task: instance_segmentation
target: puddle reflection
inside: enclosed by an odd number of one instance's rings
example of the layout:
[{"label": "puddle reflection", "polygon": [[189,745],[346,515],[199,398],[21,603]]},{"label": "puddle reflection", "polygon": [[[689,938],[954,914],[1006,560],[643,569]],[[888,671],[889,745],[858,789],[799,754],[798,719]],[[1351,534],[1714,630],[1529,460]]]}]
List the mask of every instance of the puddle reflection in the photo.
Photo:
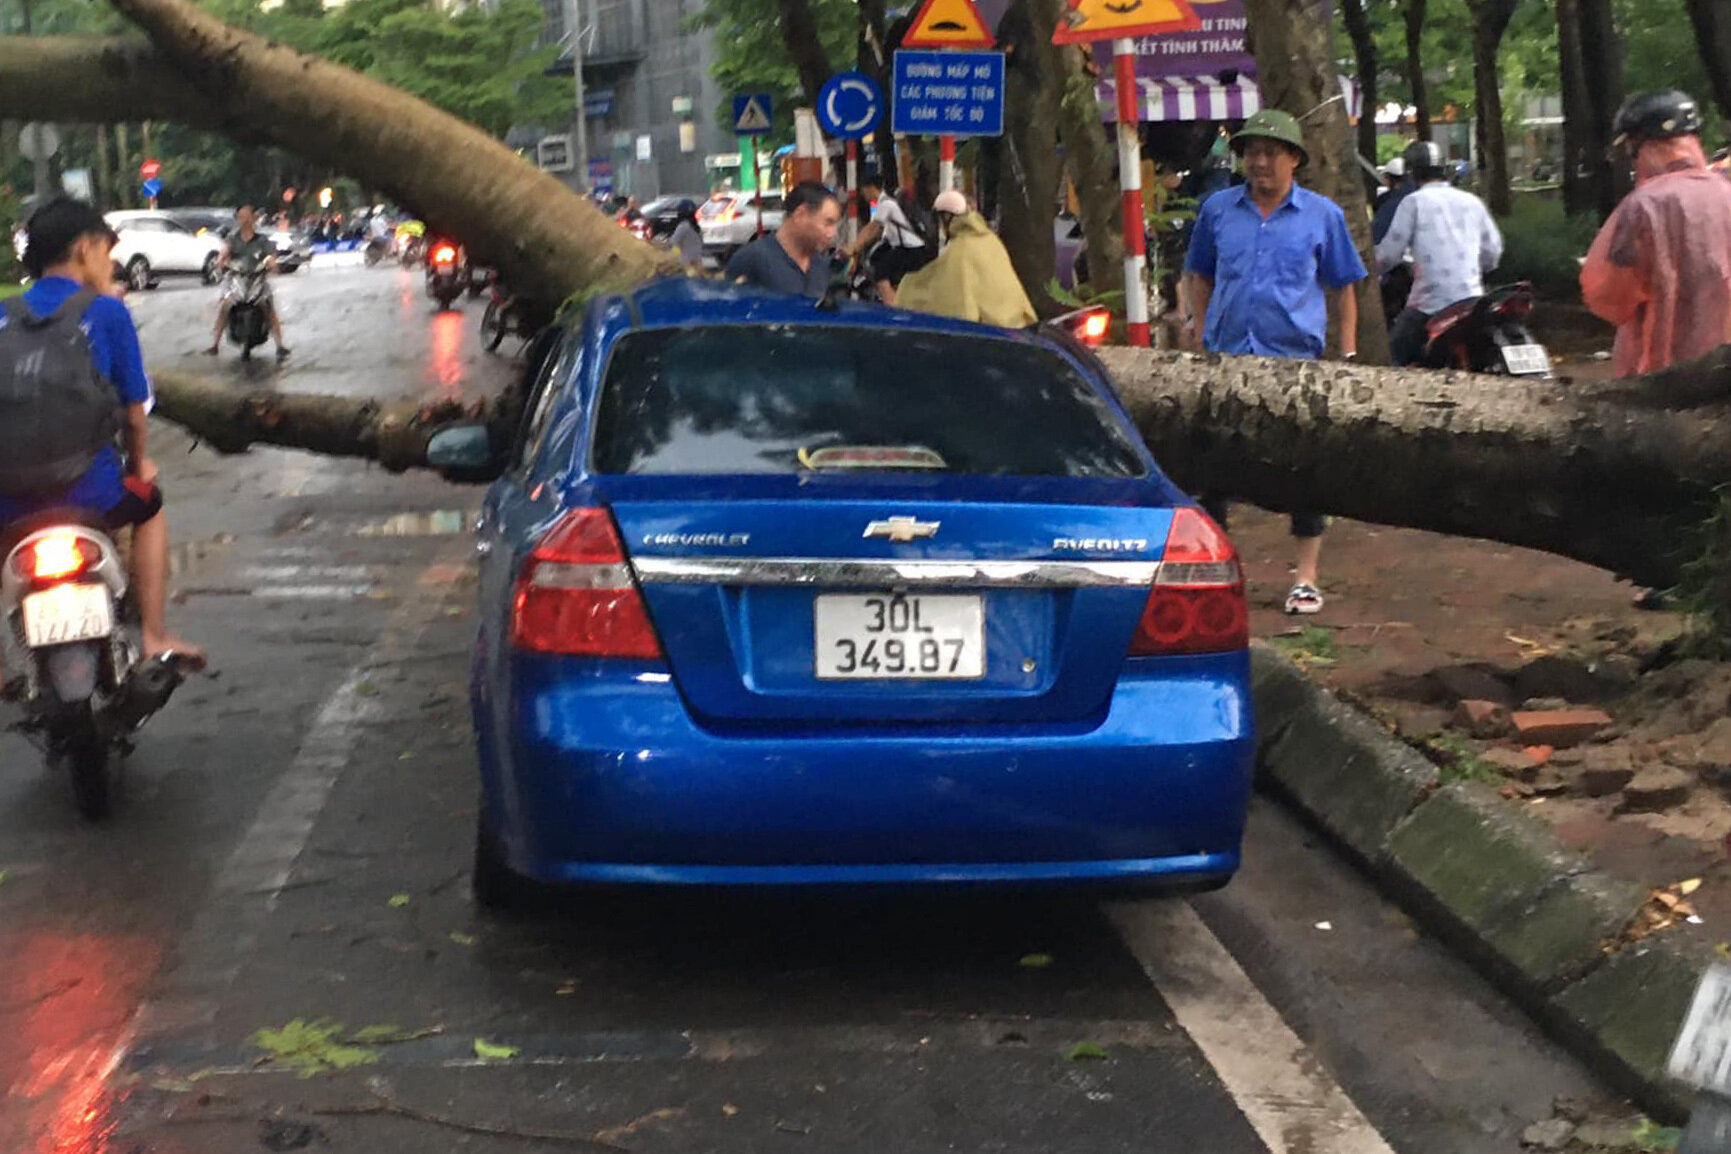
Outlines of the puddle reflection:
[{"label": "puddle reflection", "polygon": [[429,512],[401,513],[377,522],[367,524],[354,531],[361,536],[409,537],[459,535],[471,532],[470,513],[460,510],[438,510]]},{"label": "puddle reflection", "polygon": [[433,381],[447,400],[460,395],[463,376],[463,349],[467,327],[467,319],[463,313],[447,310],[435,316],[432,323],[431,334],[429,371]]}]

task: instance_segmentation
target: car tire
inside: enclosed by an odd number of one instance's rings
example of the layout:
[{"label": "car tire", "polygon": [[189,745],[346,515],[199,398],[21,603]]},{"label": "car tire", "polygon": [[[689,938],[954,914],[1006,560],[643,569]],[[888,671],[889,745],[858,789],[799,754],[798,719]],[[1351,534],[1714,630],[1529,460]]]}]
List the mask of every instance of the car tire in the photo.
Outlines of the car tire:
[{"label": "car tire", "polygon": [[134,291],[141,291],[155,287],[149,262],[141,255],[133,257],[126,267],[126,281],[128,288]]},{"label": "car tire", "polygon": [[502,850],[489,828],[484,808],[478,816],[472,878],[472,890],[476,905],[483,909],[500,912],[523,908],[529,891],[529,882],[512,871],[506,863]]},{"label": "car tire", "polygon": [[219,258],[219,253],[209,253],[206,258],[201,269],[201,278],[204,285],[213,285],[217,282],[218,276],[217,270]]}]

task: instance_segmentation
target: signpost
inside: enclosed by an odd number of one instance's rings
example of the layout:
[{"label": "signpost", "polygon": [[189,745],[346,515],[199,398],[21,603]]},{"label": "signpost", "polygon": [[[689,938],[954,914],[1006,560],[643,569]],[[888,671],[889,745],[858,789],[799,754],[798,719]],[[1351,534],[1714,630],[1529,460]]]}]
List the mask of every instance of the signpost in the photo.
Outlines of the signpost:
[{"label": "signpost", "polygon": [[994,52],[942,52],[897,51],[894,56],[894,91],[892,128],[899,135],[940,135],[940,192],[954,187],[954,148],[956,136],[993,136],[1002,135],[1004,103],[1004,53]]},{"label": "signpost", "polygon": [[850,243],[857,234],[860,214],[858,188],[858,141],[875,130],[883,116],[883,95],[877,84],[867,75],[859,72],[844,72],[833,76],[820,91],[817,111],[820,127],[829,136],[845,140],[846,183],[849,193]]},{"label": "signpost", "polygon": [[154,159],[146,159],[140,166],[140,179],[145,180],[150,180],[160,176],[161,168],[161,161]]},{"label": "signpost", "polygon": [[[931,48],[950,50],[991,49],[996,41],[972,0],[925,0],[900,44],[907,49]],[[955,137],[965,133],[945,132],[940,135],[940,165],[939,190],[946,191],[955,188]],[[1000,135],[1002,111],[1002,60],[1000,55],[996,84],[999,128],[990,132],[970,132],[965,135]],[[902,86],[898,75],[896,86],[898,110],[902,99]]]},{"label": "signpost", "polygon": [[144,180],[141,185],[141,192],[148,199],[150,208],[154,210],[157,206],[157,200],[164,189],[159,177],[152,177]]},{"label": "signpost", "polygon": [[750,95],[734,96],[733,101],[734,134],[745,141],[745,160],[752,178],[753,204],[756,225],[755,232],[760,238],[763,232],[760,183],[758,179],[755,138],[772,132],[773,103],[771,94],[762,93]]},{"label": "signpost", "polygon": [[1129,342],[1136,347],[1148,347],[1152,341],[1147,288],[1145,283],[1146,249],[1144,206],[1141,185],[1140,113],[1137,97],[1135,36],[1200,29],[1201,21],[1188,0],[1141,0],[1131,6],[1104,0],[1072,0],[1052,38],[1056,45],[1108,40],[1112,41],[1118,115],[1117,127],[1125,252],[1126,317]]}]

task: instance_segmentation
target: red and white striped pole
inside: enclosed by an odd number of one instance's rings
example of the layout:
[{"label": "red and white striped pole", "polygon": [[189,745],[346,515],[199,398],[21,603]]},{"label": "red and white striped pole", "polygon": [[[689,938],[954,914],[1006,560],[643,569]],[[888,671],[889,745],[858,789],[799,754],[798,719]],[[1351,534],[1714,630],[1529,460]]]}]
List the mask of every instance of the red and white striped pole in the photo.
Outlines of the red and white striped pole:
[{"label": "red and white striped pole", "polygon": [[851,245],[859,236],[860,198],[858,175],[858,143],[856,139],[850,138],[845,141],[846,184],[848,189],[848,199],[850,222],[848,240]]},{"label": "red and white striped pole", "polygon": [[955,180],[956,137],[944,134],[940,139],[939,192],[948,191],[956,187]]},{"label": "red and white striped pole", "polygon": [[1112,40],[1117,106],[1117,132],[1122,198],[1127,327],[1129,343],[1137,347],[1150,347],[1151,335],[1147,291],[1145,285],[1146,248],[1141,168],[1139,89],[1136,80],[1135,40],[1128,38]]}]

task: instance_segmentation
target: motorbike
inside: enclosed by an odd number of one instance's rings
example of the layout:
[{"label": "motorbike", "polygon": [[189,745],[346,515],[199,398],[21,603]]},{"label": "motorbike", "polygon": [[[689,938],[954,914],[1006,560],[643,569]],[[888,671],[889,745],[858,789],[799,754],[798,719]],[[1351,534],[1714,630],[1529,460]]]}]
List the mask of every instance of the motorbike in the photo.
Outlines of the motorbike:
[{"label": "motorbike", "polygon": [[1426,367],[1549,379],[1552,375],[1549,353],[1532,335],[1526,324],[1534,306],[1534,289],[1528,281],[1489,290],[1484,296],[1463,300],[1432,315],[1427,323],[1427,342],[1417,364]]},{"label": "motorbike", "polygon": [[402,267],[412,268],[423,262],[427,251],[426,237],[407,234],[400,234],[396,240],[398,258]]},{"label": "motorbike", "polygon": [[10,543],[0,567],[0,657],[10,676],[3,695],[21,706],[24,718],[13,726],[42,749],[52,770],[69,772],[77,809],[88,820],[101,820],[112,811],[119,760],[131,752],[137,730],[166,703],[187,674],[174,653],[142,660],[139,615],[119,551],[98,520],[76,510],[53,510],[7,529],[4,540]]},{"label": "motorbike", "polygon": [[470,299],[477,299],[487,293],[494,277],[493,271],[484,265],[478,264],[469,264],[466,270],[466,290]]},{"label": "motorbike", "polygon": [[435,241],[430,247],[427,259],[426,284],[428,295],[439,303],[441,310],[451,309],[464,290],[466,278],[457,246],[449,241]]},{"label": "motorbike", "polygon": [[227,320],[227,331],[230,341],[241,348],[243,360],[250,359],[252,350],[265,342],[270,332],[272,305],[266,295],[266,280],[268,269],[264,262],[253,260],[232,271],[238,283],[238,290],[230,304]]},{"label": "motorbike", "polygon": [[388,237],[376,236],[368,240],[363,253],[363,257],[366,267],[375,267],[387,259],[391,252],[392,242]]},{"label": "motorbike", "polygon": [[488,301],[481,322],[480,329],[484,346],[488,352],[496,351],[507,334],[514,334],[524,341],[531,339],[535,332],[526,306],[507,290],[497,271],[489,271],[488,284]]}]

